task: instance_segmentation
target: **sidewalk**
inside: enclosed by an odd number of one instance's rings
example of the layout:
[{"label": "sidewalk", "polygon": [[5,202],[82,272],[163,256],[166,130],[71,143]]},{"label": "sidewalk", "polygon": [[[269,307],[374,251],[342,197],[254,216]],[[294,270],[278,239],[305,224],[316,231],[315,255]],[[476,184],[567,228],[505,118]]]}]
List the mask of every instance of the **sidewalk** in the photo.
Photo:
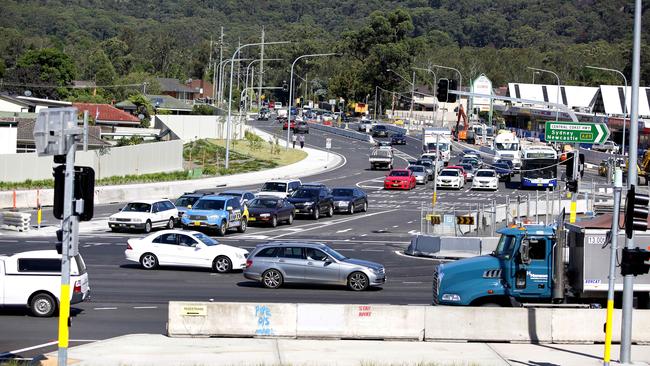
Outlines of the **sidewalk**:
[{"label": "sidewalk", "polygon": [[[487,343],[462,343],[338,340],[257,339],[253,338],[170,338],[162,335],[134,334],[69,348],[69,365],[132,365],[189,365],[193,366],[208,365],[289,365],[293,366],[306,365],[368,366],[409,365],[425,366],[452,365],[483,365],[492,366],[511,365],[516,366],[531,365],[594,366],[602,364],[603,345],[583,345]],[[650,346],[632,346],[633,360],[648,362],[650,358]],[[55,364],[56,352],[45,355],[49,358],[41,364],[46,365]],[[619,353],[618,346],[613,346],[612,353],[616,358]]]},{"label": "sidewalk", "polygon": [[[305,147],[304,151],[308,154],[306,158],[293,164],[266,170],[211,178],[153,183],[110,186],[100,186],[95,188],[95,204],[100,204],[116,202],[124,202],[137,199],[156,199],[179,196],[186,192],[201,189],[220,187],[234,187],[253,184],[261,184],[268,180],[286,178],[301,178],[333,170],[345,164],[345,158],[338,154],[317,149]],[[36,206],[37,190],[17,191],[16,203],[18,208],[32,208]],[[42,206],[53,205],[53,189],[40,190],[40,199]],[[12,207],[12,191],[0,192],[0,207]],[[270,135],[263,131],[255,129],[255,132],[268,142]],[[284,140],[279,140],[282,147]]]}]

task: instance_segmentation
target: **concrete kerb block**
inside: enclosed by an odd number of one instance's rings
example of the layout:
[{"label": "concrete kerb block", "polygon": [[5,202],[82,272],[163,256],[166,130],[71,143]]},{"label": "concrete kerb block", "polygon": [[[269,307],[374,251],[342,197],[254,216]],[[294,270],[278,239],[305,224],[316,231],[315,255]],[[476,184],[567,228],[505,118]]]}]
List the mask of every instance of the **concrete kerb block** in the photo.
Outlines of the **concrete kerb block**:
[{"label": "concrete kerb block", "polygon": [[425,341],[469,341],[492,342],[505,342],[512,341],[519,342],[550,343],[552,339],[551,325],[552,319],[551,309],[533,308],[497,308],[475,307],[435,306],[426,308],[425,317]]},{"label": "concrete kerb block", "polygon": [[297,305],[285,303],[228,303],[206,302],[177,302],[171,301],[169,305],[167,330],[170,337],[207,337],[211,336],[238,337],[296,337],[297,311]]},{"label": "concrete kerb block", "polygon": [[368,339],[381,339],[424,340],[424,326],[425,306],[365,305],[312,304],[297,304],[297,337]]}]

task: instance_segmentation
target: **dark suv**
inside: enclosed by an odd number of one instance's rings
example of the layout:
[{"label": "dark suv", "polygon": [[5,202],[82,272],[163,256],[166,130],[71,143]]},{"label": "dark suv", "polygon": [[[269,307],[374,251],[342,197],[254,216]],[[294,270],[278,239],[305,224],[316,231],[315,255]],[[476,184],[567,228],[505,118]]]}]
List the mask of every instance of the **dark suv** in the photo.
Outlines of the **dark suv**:
[{"label": "dark suv", "polygon": [[385,125],[376,125],[374,126],[373,126],[371,131],[372,137],[388,137],[388,131]]},{"label": "dark suv", "polygon": [[309,186],[307,187],[301,187],[291,195],[288,199],[295,207],[295,213],[298,214],[308,215],[317,221],[323,213],[328,217],[332,217],[334,213],[334,207],[333,198],[329,189],[324,186]]}]

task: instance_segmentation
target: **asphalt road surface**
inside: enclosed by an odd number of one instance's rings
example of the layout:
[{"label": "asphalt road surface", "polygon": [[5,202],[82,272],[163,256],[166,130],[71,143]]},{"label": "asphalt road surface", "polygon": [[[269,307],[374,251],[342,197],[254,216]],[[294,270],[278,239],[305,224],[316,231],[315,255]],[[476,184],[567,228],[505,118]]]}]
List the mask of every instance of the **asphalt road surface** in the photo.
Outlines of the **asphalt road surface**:
[{"label": "asphalt road surface", "polygon": [[[94,232],[81,234],[80,250],[87,264],[92,295],[92,300],[73,306],[71,335],[72,345],[132,333],[165,333],[168,302],[176,300],[203,301],[348,303],[397,304],[429,304],[431,300],[431,274],[438,261],[405,256],[401,253],[408,245],[411,236],[421,229],[421,205],[430,203],[433,185],[428,183],[410,191],[385,191],[382,184],[386,171],[369,170],[368,156],[370,144],[311,129],[306,138],[307,146],[325,148],[325,138],[332,138],[332,152],[345,156],[346,164],[336,170],[306,178],[302,182],[321,182],[331,186],[359,186],[369,194],[369,212],[351,215],[343,214],[319,220],[297,219],[293,225],[274,228],[250,226],[245,234],[231,233],[217,239],[222,243],[250,249],[267,240],[322,241],[347,256],[379,262],[386,266],[387,281],[383,287],[360,293],[349,291],[345,287],[290,285],[277,290],[269,290],[254,282],[245,279],[241,273],[221,274],[189,268],[164,268],[149,272],[124,259],[126,240],[132,237],[141,237],[142,233],[111,233],[106,226]],[[44,319],[31,317],[25,309],[0,309],[0,323],[3,330],[0,334],[0,357],[32,357],[56,349],[57,318]],[[461,191],[439,191],[438,199],[441,204],[458,205],[503,203],[506,197],[522,194],[514,184],[507,186],[501,182],[498,192],[473,192],[468,185]],[[23,238],[6,234],[0,237],[0,253],[53,248],[54,238]],[[406,167],[409,160],[417,159],[421,151],[421,140],[417,137],[407,137],[407,145],[397,146],[395,167]],[[105,220],[126,202],[95,206],[95,221]],[[253,125],[273,134],[284,135],[280,123],[257,121]],[[58,225],[58,221],[51,216],[51,208],[44,211],[45,225]],[[259,186],[241,187],[255,191]]]}]

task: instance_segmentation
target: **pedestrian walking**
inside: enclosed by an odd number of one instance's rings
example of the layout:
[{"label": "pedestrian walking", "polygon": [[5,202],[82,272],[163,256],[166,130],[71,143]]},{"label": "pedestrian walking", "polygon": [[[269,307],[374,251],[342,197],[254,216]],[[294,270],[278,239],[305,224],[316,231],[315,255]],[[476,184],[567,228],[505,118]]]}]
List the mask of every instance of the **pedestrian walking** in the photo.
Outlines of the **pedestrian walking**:
[{"label": "pedestrian walking", "polygon": [[293,147],[295,150],[296,144],[296,140],[297,138],[295,132],[293,135],[292,133],[292,139]]},{"label": "pedestrian walking", "polygon": [[305,140],[304,135],[305,134],[299,134],[298,139],[298,140],[300,144],[300,148],[303,149],[304,147]]}]

